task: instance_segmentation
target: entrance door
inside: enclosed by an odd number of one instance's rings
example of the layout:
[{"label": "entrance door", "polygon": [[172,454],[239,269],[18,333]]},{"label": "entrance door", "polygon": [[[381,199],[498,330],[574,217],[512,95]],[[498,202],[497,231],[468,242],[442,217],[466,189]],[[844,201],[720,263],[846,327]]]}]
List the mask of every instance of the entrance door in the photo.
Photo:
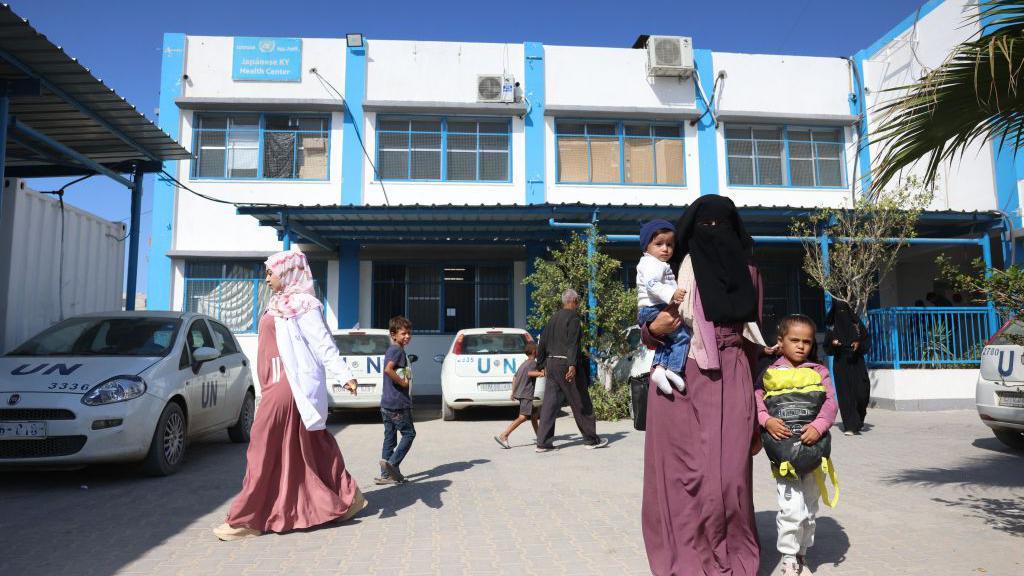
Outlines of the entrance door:
[{"label": "entrance door", "polygon": [[475,289],[476,267],[467,265],[444,266],[443,273],[443,288],[444,302],[443,319],[444,323],[443,328],[444,333],[454,333],[462,329],[476,327],[476,298]]}]

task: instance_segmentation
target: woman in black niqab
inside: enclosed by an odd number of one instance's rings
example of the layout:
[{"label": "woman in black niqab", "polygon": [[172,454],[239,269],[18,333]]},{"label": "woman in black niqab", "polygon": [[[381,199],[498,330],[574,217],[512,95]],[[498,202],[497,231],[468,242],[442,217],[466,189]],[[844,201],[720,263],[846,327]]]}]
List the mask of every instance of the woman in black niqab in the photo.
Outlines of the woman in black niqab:
[{"label": "woman in black niqab", "polygon": [[828,330],[825,342],[827,352],[833,356],[832,374],[845,435],[859,434],[863,426],[867,408],[870,401],[870,382],[864,358],[867,351],[868,341],[866,327],[847,302],[835,299],[826,319]]},{"label": "woman in black niqab", "polygon": [[757,295],[748,266],[752,254],[753,240],[747,232],[731,199],[717,195],[705,195],[694,201],[676,223],[676,248],[670,263],[673,270],[677,270],[684,257],[690,255],[706,318],[713,323],[722,325],[744,323],[758,320]]}]

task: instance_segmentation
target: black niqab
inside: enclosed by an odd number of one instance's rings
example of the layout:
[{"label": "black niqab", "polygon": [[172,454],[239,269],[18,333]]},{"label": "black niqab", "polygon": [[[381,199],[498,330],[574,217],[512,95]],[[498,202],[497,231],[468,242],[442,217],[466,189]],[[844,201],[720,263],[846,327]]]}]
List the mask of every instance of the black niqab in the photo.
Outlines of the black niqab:
[{"label": "black niqab", "polygon": [[[708,320],[718,324],[732,324],[757,321],[757,296],[748,267],[752,252],[753,240],[747,232],[733,202],[728,198],[717,195],[707,195],[699,198],[689,206],[677,223],[676,248],[671,262],[673,269],[677,269],[687,253],[691,256],[696,281],[705,315]],[[713,221],[715,226],[707,225]]]}]

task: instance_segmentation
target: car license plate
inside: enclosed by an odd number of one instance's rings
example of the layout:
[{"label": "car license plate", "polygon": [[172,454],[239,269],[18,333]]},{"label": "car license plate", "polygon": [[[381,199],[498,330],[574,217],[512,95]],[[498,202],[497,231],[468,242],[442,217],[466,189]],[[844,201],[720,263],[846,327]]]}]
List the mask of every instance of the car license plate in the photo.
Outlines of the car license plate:
[{"label": "car license plate", "polygon": [[47,434],[46,422],[0,422],[0,440],[11,439],[38,438],[46,438]]},{"label": "car license plate", "polygon": [[374,384],[367,384],[359,383],[358,385],[358,389],[361,390],[366,389],[371,390],[375,388],[377,386]]},{"label": "car license plate", "polygon": [[491,392],[507,391],[511,390],[512,386],[512,382],[501,382],[497,383],[482,383],[478,384],[478,388],[480,391]]},{"label": "car license plate", "polygon": [[998,404],[1003,407],[1024,408],[1024,393],[1018,392],[999,392],[997,395]]}]

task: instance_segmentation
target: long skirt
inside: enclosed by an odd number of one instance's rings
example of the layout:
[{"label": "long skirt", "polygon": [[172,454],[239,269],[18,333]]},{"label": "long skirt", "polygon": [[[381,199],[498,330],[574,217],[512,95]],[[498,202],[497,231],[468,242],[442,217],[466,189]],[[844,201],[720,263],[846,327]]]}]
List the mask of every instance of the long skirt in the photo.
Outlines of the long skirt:
[{"label": "long skirt", "polygon": [[642,527],[651,572],[659,576],[755,576],[759,565],[759,548],[753,507],[751,446],[756,426],[755,408],[750,361],[743,349],[742,337],[734,327],[715,327],[722,370],[702,371],[693,359],[688,359],[685,368],[686,392],[673,390],[669,396],[652,387],[648,396],[642,515]]},{"label": "long skirt", "polygon": [[309,431],[305,428],[294,402],[286,376],[282,373],[277,382],[266,382],[263,387],[263,395],[252,426],[250,443],[247,452],[247,468],[241,492],[232,503],[226,522],[233,527],[246,527],[266,532],[280,532],[311,527],[329,522],[345,514],[352,504],[359,489],[356,483],[346,470],[342,455],[334,437],[326,430]]},{"label": "long skirt", "polygon": [[859,432],[862,428],[870,401],[870,381],[863,355],[859,353],[843,350],[834,355],[832,375],[836,391],[837,402],[845,431]]}]

